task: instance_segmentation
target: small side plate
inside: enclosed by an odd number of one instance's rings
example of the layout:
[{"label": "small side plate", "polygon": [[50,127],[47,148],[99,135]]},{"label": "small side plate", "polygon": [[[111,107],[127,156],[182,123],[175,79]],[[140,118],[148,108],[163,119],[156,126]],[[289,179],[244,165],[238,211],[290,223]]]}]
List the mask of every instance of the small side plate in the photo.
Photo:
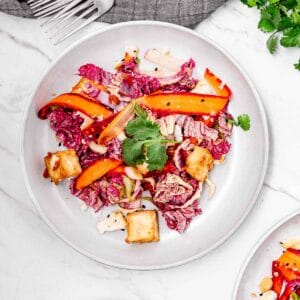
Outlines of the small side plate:
[{"label": "small side plate", "polygon": [[258,292],[258,285],[262,278],[271,274],[271,269],[272,261],[280,256],[283,249],[279,242],[287,238],[300,235],[300,209],[299,211],[294,212],[286,217],[270,229],[256,244],[254,248],[253,248],[240,271],[233,294],[233,299],[242,300],[253,299],[250,294]]}]

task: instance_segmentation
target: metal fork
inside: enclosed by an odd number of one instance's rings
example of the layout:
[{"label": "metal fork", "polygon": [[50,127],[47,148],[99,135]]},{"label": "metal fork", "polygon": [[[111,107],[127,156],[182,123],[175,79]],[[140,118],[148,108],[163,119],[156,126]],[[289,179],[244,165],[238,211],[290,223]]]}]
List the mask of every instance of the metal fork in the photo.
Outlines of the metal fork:
[{"label": "metal fork", "polygon": [[[44,21],[41,25],[45,32],[53,42],[56,45],[63,41],[104,14],[113,4],[115,0],[29,0],[28,3],[34,14],[38,19],[43,19]],[[45,17],[49,17],[48,19],[44,20]],[[87,18],[83,20],[86,16]]]}]

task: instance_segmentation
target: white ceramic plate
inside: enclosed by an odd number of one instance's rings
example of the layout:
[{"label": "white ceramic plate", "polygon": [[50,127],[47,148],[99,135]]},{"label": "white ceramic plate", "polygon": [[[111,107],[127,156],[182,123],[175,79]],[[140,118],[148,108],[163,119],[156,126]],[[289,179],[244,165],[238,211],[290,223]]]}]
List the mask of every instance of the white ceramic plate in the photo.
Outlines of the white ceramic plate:
[{"label": "white ceramic plate", "polygon": [[[96,32],[83,39],[68,49],[52,63],[33,94],[25,116],[22,145],[22,158],[25,177],[29,192],[40,213],[49,226],[67,243],[82,253],[100,262],[114,266],[133,269],[156,269],[179,265],[201,256],[219,245],[235,231],[249,212],[255,201],[261,188],[267,164],[268,150],[268,135],[266,121],[261,102],[252,84],[239,65],[223,50],[208,39],[188,29],[165,23],[145,21],[137,21],[115,25]],[[43,157],[49,151],[57,151],[57,143],[48,123],[37,118],[36,111],[55,94],[67,92],[79,78],[75,75],[79,66],[86,63],[93,63],[112,70],[115,60],[121,58],[127,46],[138,46],[142,54],[147,48],[170,49],[175,56],[195,59],[197,64],[196,77],[201,75],[205,67],[209,68],[229,84],[234,94],[228,110],[236,116],[244,112],[250,115],[252,124],[250,132],[245,133],[239,129],[234,129],[232,149],[225,164],[214,169],[210,178],[217,184],[216,193],[210,201],[201,200],[202,215],[195,218],[186,232],[182,235],[168,229],[160,217],[160,231],[161,241],[157,243],[137,245],[129,245],[124,242],[124,232],[117,232],[100,236],[95,225],[101,214],[82,212],[79,208],[78,200],[71,196],[65,185],[55,186],[43,178]],[[203,198],[207,198],[207,191],[205,191]],[[109,210],[105,210],[101,213],[106,214]]]},{"label": "white ceramic plate", "polygon": [[250,294],[254,292],[258,294],[258,284],[260,283],[261,279],[272,274],[271,269],[272,261],[278,258],[282,253],[283,248],[280,246],[279,242],[293,236],[300,236],[300,211],[297,211],[286,217],[268,231],[257,243],[247,259],[239,274],[234,293],[233,299],[240,300],[249,300],[253,299]]}]

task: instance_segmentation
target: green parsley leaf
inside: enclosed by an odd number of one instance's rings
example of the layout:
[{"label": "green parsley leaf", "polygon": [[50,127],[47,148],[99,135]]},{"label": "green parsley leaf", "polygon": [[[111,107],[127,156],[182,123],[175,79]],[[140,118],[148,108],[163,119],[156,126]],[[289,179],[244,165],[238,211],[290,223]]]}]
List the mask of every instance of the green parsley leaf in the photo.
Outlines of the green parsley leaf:
[{"label": "green parsley leaf", "polygon": [[148,163],[148,167],[150,171],[155,170],[162,170],[167,161],[168,158],[165,145],[160,142],[151,142],[145,146],[146,152],[146,160],[144,160]]},{"label": "green parsley leaf", "polygon": [[148,115],[146,111],[139,105],[135,102],[132,102],[132,104],[135,114],[139,117],[143,119],[147,119]]},{"label": "green parsley leaf", "polygon": [[293,23],[291,18],[287,16],[284,16],[281,20],[279,24],[278,25],[278,31],[282,31],[288,28],[293,27]]},{"label": "green parsley leaf", "polygon": [[291,19],[294,24],[299,25],[300,25],[300,9],[295,9],[291,15]]},{"label": "green parsley leaf", "polygon": [[297,292],[292,292],[291,297],[293,300],[300,300],[300,296],[295,293]]},{"label": "green parsley leaf", "polygon": [[268,39],[266,44],[268,49],[271,54],[274,54],[275,50],[276,52],[277,45],[277,41],[278,41],[276,33],[275,33],[271,35]]},{"label": "green parsley leaf", "polygon": [[140,64],[141,61],[139,57],[135,57],[135,60],[136,64]]},{"label": "green parsley leaf", "polygon": [[259,22],[258,27],[261,31],[266,32],[273,32],[276,28],[272,21],[267,19],[263,19],[263,17]]},{"label": "green parsley leaf", "polygon": [[258,28],[265,32],[273,32],[279,25],[281,20],[281,16],[280,11],[278,7],[272,4],[268,6],[267,6],[261,10],[261,14],[260,19],[258,26]]},{"label": "green parsley leaf", "polygon": [[158,124],[149,120],[148,117],[147,112],[135,103],[132,105],[137,116],[135,119],[128,122],[125,129],[128,138],[123,141],[122,148],[122,157],[127,165],[133,166],[147,162],[149,171],[156,170],[161,170],[164,166],[168,157],[166,151],[166,143],[176,143],[176,141],[164,139],[160,133],[160,129]]},{"label": "green parsley leaf", "polygon": [[248,131],[250,128],[250,119],[249,115],[245,114],[243,114],[238,116],[237,121],[233,119],[228,119],[227,122],[235,126],[240,126],[244,131]]},{"label": "green parsley leaf", "polygon": [[136,140],[140,140],[153,139],[157,138],[160,134],[160,130],[158,125],[157,123],[153,123],[149,120],[138,117],[136,119],[129,121],[126,127],[126,134],[132,137]]},{"label": "green parsley leaf", "polygon": [[298,0],[281,0],[280,3],[281,1],[281,5],[285,7],[289,10],[294,8],[298,6],[297,5]]},{"label": "green parsley leaf", "polygon": [[241,128],[245,131],[248,131],[250,128],[250,119],[249,115],[245,114],[238,116],[238,123]]},{"label": "green parsley leaf", "polygon": [[[270,53],[273,54],[276,50],[278,43],[278,39],[281,34],[284,34],[280,39],[280,44],[284,47],[300,47],[300,0],[240,0],[245,4],[250,7],[256,7],[260,12],[260,19],[258,24],[258,28],[262,31],[268,33],[274,33],[267,39],[266,45]],[[294,64],[295,68],[300,71],[299,63]]]},{"label": "green parsley leaf", "polygon": [[296,62],[294,65],[295,69],[300,71],[300,58],[297,64]]},{"label": "green parsley leaf", "polygon": [[284,34],[280,41],[281,45],[285,47],[300,47],[300,27],[296,28],[290,28],[285,30],[284,33]]},{"label": "green parsley leaf", "polygon": [[241,0],[241,2],[242,2],[246,5],[250,7],[258,6],[257,7],[259,8],[265,4],[266,2],[266,0]]},{"label": "green parsley leaf", "polygon": [[241,2],[242,2],[246,5],[250,7],[252,7],[256,6],[256,0],[241,0]]},{"label": "green parsley leaf", "polygon": [[133,166],[144,163],[144,156],[143,149],[144,141],[137,141],[133,139],[128,139],[123,140],[122,147],[122,156],[126,164],[130,166]]}]

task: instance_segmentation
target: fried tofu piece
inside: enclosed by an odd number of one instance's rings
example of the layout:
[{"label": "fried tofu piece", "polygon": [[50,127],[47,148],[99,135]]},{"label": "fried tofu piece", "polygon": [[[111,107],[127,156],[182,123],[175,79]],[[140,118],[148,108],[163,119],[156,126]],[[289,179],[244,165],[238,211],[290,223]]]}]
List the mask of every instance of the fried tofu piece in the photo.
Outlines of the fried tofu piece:
[{"label": "fried tofu piece", "polygon": [[126,243],[138,243],[155,242],[159,241],[159,230],[157,212],[156,210],[144,210],[142,211],[138,211],[131,213],[127,213],[127,232]]},{"label": "fried tofu piece", "polygon": [[46,157],[44,157],[45,166],[51,180],[57,185],[61,180],[79,175],[81,172],[81,167],[79,162],[79,158],[74,150],[66,150],[64,151],[60,151],[52,153],[49,152]]},{"label": "fried tofu piece", "polygon": [[209,171],[213,168],[214,161],[210,151],[205,148],[197,146],[195,146],[193,150],[188,156],[186,162],[186,171],[194,178],[201,182],[202,182],[207,179]]}]

